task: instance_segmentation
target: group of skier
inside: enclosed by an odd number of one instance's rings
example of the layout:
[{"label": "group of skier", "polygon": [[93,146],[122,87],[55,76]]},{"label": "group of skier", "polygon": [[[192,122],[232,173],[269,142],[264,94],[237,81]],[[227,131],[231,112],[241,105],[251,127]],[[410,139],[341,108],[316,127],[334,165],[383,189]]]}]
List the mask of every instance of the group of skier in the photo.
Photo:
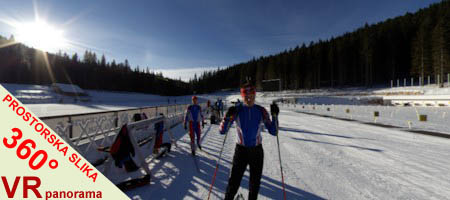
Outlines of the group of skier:
[{"label": "group of skier", "polygon": [[213,104],[212,105],[210,100],[207,101],[207,104],[206,113],[209,114],[210,120],[211,120],[211,124],[216,124],[216,120],[220,119],[223,117],[224,105],[223,101],[220,98]]},{"label": "group of skier", "polygon": [[[248,199],[257,199],[263,167],[264,154],[262,145],[261,124],[264,124],[270,134],[276,136],[278,132],[278,124],[277,117],[279,113],[279,109],[276,104],[272,104],[270,109],[271,119],[269,114],[265,108],[255,103],[256,87],[250,83],[245,83],[240,87],[240,92],[243,102],[230,107],[222,119],[220,126],[220,134],[227,134],[232,123],[236,122],[236,144],[230,173],[225,195],[225,200],[233,200],[239,188],[244,173],[248,164],[250,167],[249,192]],[[184,121],[184,128],[186,131],[189,126],[189,133],[191,144],[191,151],[194,156],[197,147],[201,150],[201,130],[200,125],[204,126],[204,117],[201,108],[198,104],[198,97],[192,96],[192,104],[186,110]],[[223,106],[221,101],[217,102]]]},{"label": "group of skier", "polygon": [[[278,120],[279,108],[275,103],[270,106],[270,116],[265,108],[255,103],[256,90],[255,86],[247,82],[240,87],[240,91],[242,102],[238,101],[229,107],[225,115],[220,114],[221,122],[219,128],[220,134],[227,134],[232,124],[236,121],[236,141],[232,165],[225,194],[225,200],[231,200],[235,197],[247,166],[250,166],[249,189],[248,200],[256,200],[259,192],[264,160],[264,153],[262,145],[261,124],[264,124],[266,128],[271,135],[277,136],[278,132]],[[196,148],[202,149],[201,140],[201,131],[205,124],[203,113],[196,96],[192,96],[192,104],[188,106],[185,113],[183,126],[185,130],[189,129],[191,152],[194,157],[196,153]],[[171,143],[162,143],[163,135],[167,121],[164,115],[160,113],[162,120],[154,125],[156,136],[154,139],[154,144],[153,153],[157,158],[162,155],[167,151],[169,152],[172,144],[176,145],[174,138],[169,130],[169,135],[171,139]],[[116,159],[116,164],[120,165],[125,164],[126,168],[132,171],[136,170],[137,166],[127,165],[130,156],[127,150],[122,157]],[[210,193],[214,182],[216,173],[218,168],[226,138],[226,135],[223,144],[217,163],[216,168],[210,188]],[[136,114],[133,121],[139,121],[148,117],[144,114]],[[219,109],[223,110],[223,103],[219,98],[215,105]],[[118,149],[127,149],[120,146]],[[115,151],[113,145],[111,152]],[[164,147],[164,151],[159,150]],[[119,156],[123,154],[115,153]],[[123,135],[126,136],[126,130]],[[132,155],[135,153],[130,151]],[[208,107],[211,106],[209,102]]]}]

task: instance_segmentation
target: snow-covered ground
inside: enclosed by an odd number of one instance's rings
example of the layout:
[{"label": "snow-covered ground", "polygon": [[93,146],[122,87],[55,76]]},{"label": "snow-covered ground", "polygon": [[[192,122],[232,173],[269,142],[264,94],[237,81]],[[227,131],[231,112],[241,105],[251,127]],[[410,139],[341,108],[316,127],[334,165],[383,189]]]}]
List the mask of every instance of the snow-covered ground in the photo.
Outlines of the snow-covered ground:
[{"label": "snow-covered ground", "polygon": [[430,85],[422,86],[415,86],[397,87],[382,89],[375,90],[374,93],[377,94],[383,95],[384,94],[405,94],[407,93],[412,94],[417,93],[415,94],[432,95],[450,95],[450,88],[448,84],[445,84],[446,87],[441,88],[434,84]]},{"label": "snow-covered ground", "polygon": [[[450,158],[450,140],[442,138],[416,134],[397,129],[369,125],[357,122],[340,120],[309,115],[292,108],[282,107],[280,115],[280,128],[279,137],[288,199],[450,199]],[[178,140],[179,147],[174,149],[167,157],[149,163],[152,169],[152,179],[150,184],[125,192],[133,199],[206,199],[224,136],[218,134],[218,125],[207,124],[203,130],[202,140],[204,152],[199,152],[198,161],[199,171],[195,168],[194,160],[190,154],[189,137],[180,125],[172,129]],[[28,103],[27,107],[40,116],[81,113],[166,104],[168,97],[130,93],[115,93],[87,90],[91,97],[91,102],[83,103]],[[277,148],[276,138],[263,132],[263,143],[265,154],[264,168],[259,199],[283,199],[280,171]],[[347,90],[326,90],[271,92],[257,93],[258,103],[267,107],[272,101],[285,97],[308,97],[313,102],[323,96],[348,99],[381,95],[371,91],[356,88]],[[211,199],[223,199],[231,164],[235,143],[235,131],[233,127],[229,133],[224,152],[211,197]],[[48,96],[57,98],[54,94],[41,86],[26,87],[7,84],[6,88],[15,95],[24,94],[33,94],[33,99]],[[202,96],[215,101],[218,97],[227,102],[235,101],[240,97],[238,92],[221,92]],[[248,192],[248,172],[241,182],[241,191],[246,196]],[[189,97],[169,97],[173,103],[176,98],[177,102],[190,101]],[[444,115],[438,107],[436,116]],[[127,175],[122,170],[115,170],[122,175]],[[444,88],[438,94],[446,94]],[[19,89],[27,92],[17,93]],[[122,177],[114,175],[111,179]],[[450,127],[444,123],[443,128]],[[361,106],[361,111],[367,107]],[[331,102],[338,102],[335,98]]]},{"label": "snow-covered ground", "polygon": [[[299,104],[294,107],[293,105],[281,104],[283,109],[287,109],[300,112],[317,114],[325,116],[355,120],[360,122],[381,124],[394,126],[403,128],[403,129],[415,131],[426,131],[444,133],[450,135],[450,127],[449,123],[450,119],[449,115],[450,111],[450,107],[405,107],[383,106],[339,105],[309,105]],[[426,121],[420,121],[420,115],[426,115]],[[378,116],[374,116],[377,111]]]},{"label": "snow-covered ground", "polygon": [[[280,115],[280,144],[288,199],[450,199],[450,176],[448,172],[450,168],[450,140],[441,138],[416,134],[396,129],[386,128],[303,114],[290,109],[282,108]],[[190,155],[189,137],[179,126],[177,131],[180,147],[167,157],[157,163],[152,164],[154,176],[151,184],[126,192],[132,199],[206,199],[214,171],[216,162],[224,137],[218,133],[218,125],[207,125],[204,130],[202,142],[204,151],[199,154],[198,160],[200,172],[197,172],[193,159]],[[265,151],[265,161],[259,199],[283,199],[280,170],[277,152],[276,138],[264,132],[263,143]],[[225,147],[223,157],[212,193],[211,199],[223,199],[234,150],[235,130],[231,128]],[[220,98],[233,102],[239,97],[238,93],[208,95],[212,99]],[[276,95],[271,96],[258,92],[259,102],[267,107],[271,101],[277,99]],[[249,175],[247,171],[242,181],[240,191],[245,197],[248,193],[248,185]]]},{"label": "snow-covered ground", "polygon": [[[161,105],[190,103],[190,96],[184,96],[172,97],[128,92],[114,92],[91,90],[85,90],[89,97],[89,102],[81,102],[75,97],[68,97],[55,93],[49,86],[37,85],[14,84],[0,83],[5,88],[21,101],[26,104],[34,113],[40,117],[48,117],[62,115],[68,115],[97,112],[118,110]],[[427,86],[423,87],[412,87],[376,88],[372,89],[362,88],[328,89],[302,90],[294,90],[279,92],[262,92],[257,94],[258,98],[262,98],[268,102],[277,99],[284,97],[288,97],[297,98],[297,103],[312,104],[319,104],[362,105],[370,103],[372,101],[381,99],[382,96],[388,94],[424,94],[424,96],[431,95],[450,95],[450,88],[438,88],[434,86]],[[221,92],[200,96],[211,99],[213,103],[219,97],[227,102],[235,101],[240,97],[237,91],[233,92]]]},{"label": "snow-covered ground", "polygon": [[111,111],[144,107],[149,106],[154,106],[180,104],[187,104],[191,102],[191,96],[165,96],[128,92],[115,92],[91,90],[84,90],[89,96],[90,101],[86,102],[81,102],[75,97],[69,97],[55,93],[49,86],[37,85],[15,84],[9,84],[1,83],[1,85],[28,107],[39,117],[47,117],[65,115],[71,115],[98,112],[107,111]]},{"label": "snow-covered ground", "polygon": [[[283,109],[280,114],[280,128],[279,137],[288,199],[450,199],[450,176],[448,172],[450,168],[450,140],[357,123],[307,115]],[[133,199],[206,199],[217,159],[224,136],[218,134],[218,125],[207,125],[203,131],[203,152],[199,153],[198,164],[201,172],[197,172],[193,159],[190,155],[189,137],[180,126],[175,129],[179,146],[168,156],[152,165],[153,178],[151,184],[126,192]],[[259,199],[282,199],[283,195],[276,143],[276,138],[263,132],[263,143],[265,154],[264,168]],[[235,129],[231,129],[225,146],[223,158],[210,199],[222,199],[225,191],[234,149]],[[248,192],[248,171],[241,183],[240,191],[246,196]]]}]

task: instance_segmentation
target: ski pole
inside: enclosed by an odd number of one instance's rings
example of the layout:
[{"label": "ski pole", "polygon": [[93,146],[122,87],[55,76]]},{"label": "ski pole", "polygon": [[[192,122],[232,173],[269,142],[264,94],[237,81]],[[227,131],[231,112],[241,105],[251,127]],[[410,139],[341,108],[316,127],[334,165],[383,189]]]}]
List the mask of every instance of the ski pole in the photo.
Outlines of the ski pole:
[{"label": "ski pole", "polygon": [[278,152],[279,158],[279,162],[281,171],[282,185],[284,197],[284,200],[286,200],[286,195],[284,179],[282,163],[281,158],[280,148],[279,141],[278,131],[279,127],[278,120],[278,116],[274,117],[276,118],[276,127],[277,137],[276,135],[277,141]]},{"label": "ski pole", "polygon": [[210,186],[208,196],[208,200],[210,199],[210,195],[212,190],[212,188],[214,184],[216,176],[219,166],[223,151],[224,147],[227,137],[229,129],[231,126],[232,119],[230,119],[229,124],[228,123],[225,135],[221,149],[219,155],[219,157],[216,163],[216,166],[212,180],[212,182]]}]

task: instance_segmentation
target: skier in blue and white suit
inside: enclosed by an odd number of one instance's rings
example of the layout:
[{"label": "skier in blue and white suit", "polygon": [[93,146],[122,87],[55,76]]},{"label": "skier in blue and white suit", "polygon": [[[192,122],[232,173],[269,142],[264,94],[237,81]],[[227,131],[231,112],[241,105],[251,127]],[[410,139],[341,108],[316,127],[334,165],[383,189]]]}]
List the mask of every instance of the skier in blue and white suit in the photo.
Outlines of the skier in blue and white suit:
[{"label": "skier in blue and white suit", "polygon": [[[241,88],[241,93],[244,103],[236,106],[230,107],[222,121],[220,128],[220,133],[224,134],[228,131],[227,129],[234,121],[236,122],[237,136],[235,151],[233,158],[233,164],[229,178],[224,200],[233,200],[239,188],[241,180],[248,164],[250,166],[249,194],[248,199],[251,200],[257,199],[263,167],[264,154],[262,146],[262,139],[261,135],[262,127],[262,123],[267,128],[270,134],[276,136],[277,134],[277,129],[275,120],[270,119],[269,115],[264,107],[254,104],[256,92],[255,88],[251,83],[246,83]],[[279,108],[275,105],[271,107],[272,119],[274,115],[278,116]]]},{"label": "skier in blue and white suit", "polygon": [[195,154],[195,137],[197,140],[197,145],[201,150],[200,137],[201,139],[201,134],[200,121],[203,129],[205,124],[201,108],[198,104],[198,98],[195,96],[193,96],[192,99],[193,104],[188,106],[185,113],[184,122],[184,129],[187,130],[187,126],[189,122],[189,134],[191,142],[191,151],[194,156]]},{"label": "skier in blue and white suit", "polygon": [[223,113],[224,107],[222,99],[219,98],[217,101],[217,105],[219,110],[220,115],[220,119],[223,115]]}]

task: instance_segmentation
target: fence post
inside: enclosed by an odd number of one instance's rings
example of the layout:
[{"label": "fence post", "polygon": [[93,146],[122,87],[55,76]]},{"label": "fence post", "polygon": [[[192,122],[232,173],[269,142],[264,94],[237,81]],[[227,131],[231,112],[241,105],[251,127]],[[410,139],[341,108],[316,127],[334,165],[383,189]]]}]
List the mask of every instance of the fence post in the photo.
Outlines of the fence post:
[{"label": "fence post", "polygon": [[393,88],[393,80],[391,80],[391,88]]},{"label": "fence post", "polygon": [[411,81],[411,87],[415,86],[414,85],[414,78],[412,76]]},{"label": "fence post", "polygon": [[450,86],[450,73],[448,73],[447,76],[447,85]]},{"label": "fence post", "polygon": [[430,85],[430,76],[428,76],[428,85]]},{"label": "fence post", "polygon": [[118,111],[115,111],[114,114],[115,115],[114,126],[116,129],[119,125],[118,124],[119,118]]},{"label": "fence post", "polygon": [[406,78],[404,78],[404,85],[402,86],[406,87]]},{"label": "fence post", "polygon": [[73,135],[73,126],[71,116],[69,116],[68,122],[70,127],[69,130],[69,138],[72,139]]}]

